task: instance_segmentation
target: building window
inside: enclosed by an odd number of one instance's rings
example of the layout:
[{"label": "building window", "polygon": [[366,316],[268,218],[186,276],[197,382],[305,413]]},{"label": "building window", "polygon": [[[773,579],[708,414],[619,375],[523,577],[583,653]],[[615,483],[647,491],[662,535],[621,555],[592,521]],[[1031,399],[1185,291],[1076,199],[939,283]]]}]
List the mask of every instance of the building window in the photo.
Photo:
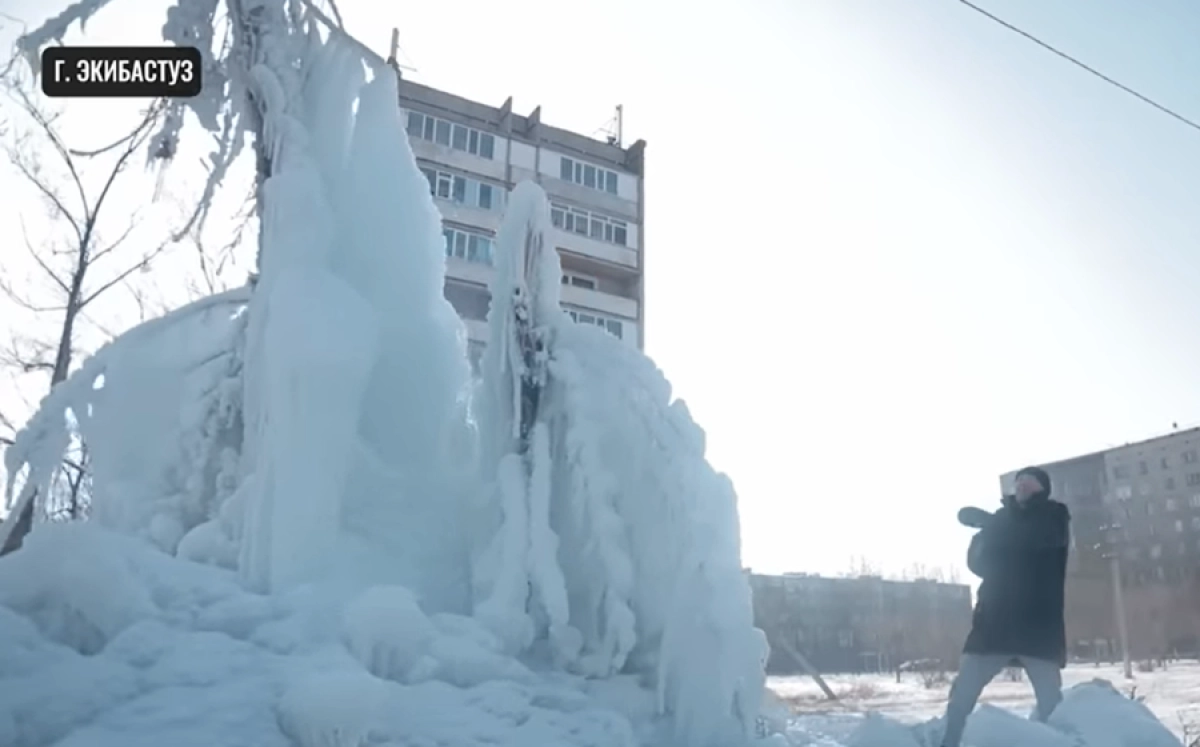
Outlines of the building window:
[{"label": "building window", "polygon": [[1198,458],[1196,450],[1189,450],[1183,453],[1183,461],[1188,464],[1196,463]]},{"label": "building window", "polygon": [[1186,482],[1188,486],[1200,486],[1200,472],[1195,472],[1193,473],[1189,473],[1186,478]]},{"label": "building window", "polygon": [[564,273],[562,276],[562,284],[592,290],[597,290],[597,281],[593,278],[573,273]]},{"label": "building window", "polygon": [[1177,532],[1184,532],[1184,522],[1181,520],[1175,520],[1174,525]]},{"label": "building window", "polygon": [[493,159],[495,154],[495,137],[491,134],[458,124],[453,123],[411,110],[408,114],[407,131],[409,136],[421,139],[487,159]]},{"label": "building window", "polygon": [[1162,553],[1162,549],[1161,545],[1156,544],[1150,548],[1150,555],[1151,559],[1156,559],[1160,558]]},{"label": "building window", "polygon": [[1190,520],[1190,525],[1193,530],[1200,530],[1200,516],[1193,516]]},{"label": "building window", "polygon": [[1161,458],[1161,469],[1169,469],[1169,459],[1166,455]]},{"label": "building window", "polygon": [[591,165],[566,157],[562,157],[560,163],[560,178],[567,181],[593,189],[607,192],[614,195],[618,193],[618,177],[616,172]]},{"label": "building window", "polygon": [[623,331],[624,323],[620,320],[589,312],[578,311],[573,309],[565,309],[565,312],[577,323],[597,326],[619,339],[623,339]]},{"label": "building window", "polygon": [[1140,461],[1138,466],[1140,475],[1148,475],[1148,465],[1145,460]]},{"label": "building window", "polygon": [[1120,500],[1127,500],[1132,498],[1133,494],[1132,486],[1126,485],[1116,486],[1115,491],[1116,497]]},{"label": "building window", "polygon": [[1129,477],[1128,467],[1124,465],[1118,465],[1113,467],[1112,474],[1114,479],[1125,479]]},{"label": "building window", "polygon": [[1189,505],[1194,508],[1200,508],[1200,494],[1194,494],[1189,497]]},{"label": "building window", "polygon": [[628,224],[624,221],[604,216],[581,209],[554,203],[551,207],[551,219],[554,226],[563,230],[621,246],[628,246]]},{"label": "building window", "polygon": [[1168,477],[1165,481],[1165,490],[1175,490],[1176,486],[1176,482],[1174,477]]},{"label": "building window", "polygon": [[1152,492],[1152,488],[1150,482],[1142,482],[1138,484],[1138,489],[1139,495],[1145,497],[1150,496]]},{"label": "building window", "polygon": [[493,253],[492,244],[492,238],[486,235],[462,229],[446,227],[443,231],[446,244],[446,257],[455,257],[470,262],[491,265]]},{"label": "building window", "polygon": [[1175,499],[1169,498],[1165,500],[1165,508],[1167,512],[1171,512],[1175,511],[1177,507],[1177,503]]},{"label": "building window", "polygon": [[448,200],[458,204],[489,210],[499,209],[499,201],[495,199],[496,187],[471,178],[421,166],[421,171],[429,182],[432,195],[436,198]]}]

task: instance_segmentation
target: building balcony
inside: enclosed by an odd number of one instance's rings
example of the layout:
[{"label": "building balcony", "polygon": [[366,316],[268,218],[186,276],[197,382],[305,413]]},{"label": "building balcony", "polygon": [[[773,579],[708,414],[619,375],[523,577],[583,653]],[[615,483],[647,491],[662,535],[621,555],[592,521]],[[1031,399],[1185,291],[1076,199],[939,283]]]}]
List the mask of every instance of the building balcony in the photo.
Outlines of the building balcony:
[{"label": "building balcony", "polygon": [[448,257],[446,261],[446,274],[449,278],[467,283],[471,283],[488,287],[494,274],[494,270],[492,266],[474,262],[470,262],[457,257]]},{"label": "building balcony", "polygon": [[553,227],[549,233],[557,248],[588,258],[598,260],[607,265],[626,270],[633,274],[639,272],[638,252],[634,249],[610,243]]},{"label": "building balcony", "polygon": [[[539,181],[543,188],[551,198],[559,198],[571,203],[593,208],[603,213],[635,223],[638,223],[638,206],[636,202],[622,197],[562,180],[552,175],[542,173]],[[513,168],[513,182],[526,178],[534,178],[534,174],[523,169]]]},{"label": "building balcony", "polygon": [[[504,160],[489,159],[419,138],[410,137],[409,141],[412,151],[417,158],[451,167],[466,172],[484,176],[503,183],[506,177]],[[497,155],[502,155],[502,142],[497,142]]]},{"label": "building balcony", "polygon": [[487,210],[462,204],[454,201],[441,198],[435,198],[435,203],[444,221],[483,229],[493,232],[498,232],[504,213],[500,210]]},{"label": "building balcony", "polygon": [[567,285],[561,287],[561,303],[575,307],[592,310],[605,314],[620,317],[627,320],[637,320],[639,316],[638,302],[636,300],[594,290]]}]

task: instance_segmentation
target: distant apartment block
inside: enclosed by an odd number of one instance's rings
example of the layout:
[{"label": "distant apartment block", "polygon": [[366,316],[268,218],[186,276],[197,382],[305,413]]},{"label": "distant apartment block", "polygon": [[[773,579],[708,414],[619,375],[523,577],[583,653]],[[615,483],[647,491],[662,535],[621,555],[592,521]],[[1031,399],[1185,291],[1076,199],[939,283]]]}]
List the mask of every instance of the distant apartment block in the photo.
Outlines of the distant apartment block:
[{"label": "distant apartment block", "polygon": [[972,610],[970,586],[926,580],[894,581],[872,576],[837,578],[803,574],[768,575],[749,573],[756,625],[765,632],[772,649],[767,669],[772,674],[800,673],[801,669],[784,647],[789,644],[821,672],[868,672],[892,670],[906,662],[935,659],[951,670],[957,667],[958,656],[970,626]]},{"label": "distant apartment block", "polygon": [[[1117,656],[1116,596],[1114,579],[1119,576],[1129,625],[1131,653],[1138,658],[1158,657],[1174,651],[1195,653],[1200,642],[1200,429],[1190,429],[1090,454],[1043,465],[1052,478],[1054,496],[1068,505],[1072,514],[1072,534],[1067,589],[1067,629],[1072,653],[1081,658],[1109,659]],[[1010,488],[1015,471],[1001,475],[1002,487]]]},{"label": "distant apartment block", "polygon": [[442,216],[447,258],[445,294],[465,323],[473,365],[477,366],[486,338],[486,316],[490,301],[488,285],[492,275],[493,243],[509,193],[516,184],[529,179],[539,183],[552,201],[552,239],[562,261],[562,308],[578,323],[594,325],[640,349],[644,346],[644,140],[624,149],[619,143],[597,140],[542,123],[540,106],[525,116],[513,111],[511,97],[498,109],[401,78],[398,86],[410,144]]}]

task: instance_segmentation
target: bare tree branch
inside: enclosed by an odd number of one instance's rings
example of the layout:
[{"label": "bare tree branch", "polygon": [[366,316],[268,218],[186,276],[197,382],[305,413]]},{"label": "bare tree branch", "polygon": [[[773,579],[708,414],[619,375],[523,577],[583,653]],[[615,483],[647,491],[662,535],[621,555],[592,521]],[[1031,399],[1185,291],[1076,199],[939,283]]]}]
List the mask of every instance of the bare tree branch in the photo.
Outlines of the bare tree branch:
[{"label": "bare tree branch", "polygon": [[34,247],[28,235],[23,216],[20,220],[23,240],[26,248],[30,255],[36,263],[64,293],[69,292],[69,288],[66,283],[60,278],[58,273],[51,267]]},{"label": "bare tree branch", "polygon": [[[0,426],[5,428],[14,433],[18,430],[11,419],[7,417],[3,411],[0,411]],[[11,440],[8,440],[9,445],[11,445]]]},{"label": "bare tree branch", "polygon": [[32,118],[63,162],[69,174],[78,196],[84,213],[83,222],[90,222],[92,211],[89,210],[85,187],[69,151],[63,143],[54,125],[54,119],[45,115],[37,105],[21,87],[9,84],[9,90],[19,101],[24,111]]},{"label": "bare tree branch", "polygon": [[345,29],[344,21],[336,0],[328,0],[328,4],[333,15],[337,22],[337,26],[343,30]]},{"label": "bare tree branch", "polygon": [[82,244],[85,255],[91,249],[90,241],[95,224],[95,218],[103,206],[117,177],[124,169],[129,159],[144,143],[149,136],[152,128],[163,110],[162,100],[157,100],[144,115],[142,120],[132,133],[116,163],[109,174],[95,202],[88,212],[88,231]]},{"label": "bare tree branch", "polygon": [[[139,130],[134,130],[108,145],[96,149],[90,150],[70,149],[69,153],[73,156],[83,158],[94,158],[115,150],[125,144],[136,138],[139,134]],[[151,112],[156,107],[161,107],[165,106],[165,102],[161,100],[156,100],[151,106]]]},{"label": "bare tree branch", "polygon": [[15,303],[25,309],[34,313],[53,313],[63,311],[67,308],[65,305],[44,305],[33,302],[17,291],[12,284],[7,278],[0,276],[0,291]]},{"label": "bare tree branch", "polygon": [[131,218],[129,224],[119,237],[107,246],[92,253],[91,258],[91,263],[95,264],[105,256],[120,247],[129,236],[141,223],[134,217]]},{"label": "bare tree branch", "polygon": [[76,309],[81,310],[105,292],[124,281],[135,272],[145,270],[153,260],[169,246],[165,242],[146,255],[137,263],[129,267],[106,282],[79,301]]},{"label": "bare tree branch", "polygon": [[23,373],[31,373],[39,371],[52,371],[54,366],[55,349],[53,345],[45,341],[30,337],[19,337],[11,340],[6,349],[0,352],[0,364],[8,368],[17,370]]},{"label": "bare tree branch", "polygon": [[24,160],[24,156],[20,155],[14,148],[10,148],[8,152],[10,162],[32,186],[48,199],[55,209],[57,216],[66,220],[74,231],[76,240],[82,244],[84,234],[79,222],[55,191],[48,187]]}]

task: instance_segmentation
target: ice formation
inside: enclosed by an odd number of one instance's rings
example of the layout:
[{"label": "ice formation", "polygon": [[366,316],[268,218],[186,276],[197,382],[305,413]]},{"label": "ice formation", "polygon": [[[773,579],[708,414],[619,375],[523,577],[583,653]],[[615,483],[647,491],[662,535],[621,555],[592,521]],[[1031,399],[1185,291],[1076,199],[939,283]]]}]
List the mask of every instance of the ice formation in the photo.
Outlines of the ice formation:
[{"label": "ice formation", "polygon": [[[445,257],[438,213],[406,142],[391,71],[365,76],[358,52],[335,36],[279,33],[251,71],[271,170],[261,186],[260,272],[253,287],[202,301],[130,331],[91,358],[46,400],[7,455],[11,499],[43,492],[71,423],[94,449],[93,521],[76,525],[39,525],[21,550],[0,560],[0,636],[19,643],[0,654],[0,745],[400,745],[469,744],[730,747],[751,742],[763,686],[764,639],[753,626],[748,584],[741,570],[736,501],[730,484],[704,461],[704,436],[650,360],[599,331],[573,325],[559,307],[559,269],[543,191],[531,183],[515,188],[498,240],[490,339],[480,390],[472,403],[463,327],[442,294]],[[269,63],[292,50],[299,65]]]}]

